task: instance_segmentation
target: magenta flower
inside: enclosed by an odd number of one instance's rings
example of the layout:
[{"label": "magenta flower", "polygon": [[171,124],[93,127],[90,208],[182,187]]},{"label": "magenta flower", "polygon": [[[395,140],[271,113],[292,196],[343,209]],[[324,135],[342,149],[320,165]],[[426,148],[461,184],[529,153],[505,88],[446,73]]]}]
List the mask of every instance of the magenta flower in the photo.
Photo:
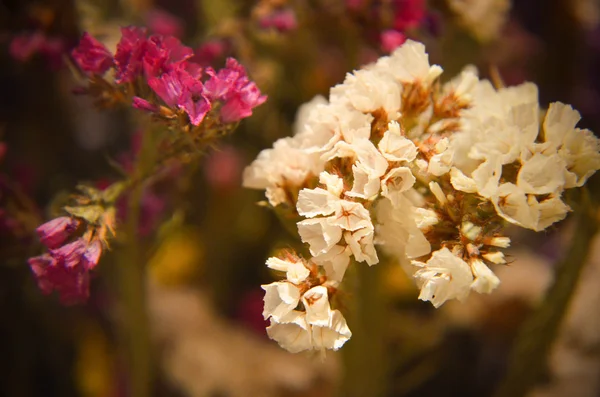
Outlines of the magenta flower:
[{"label": "magenta flower", "polygon": [[64,265],[64,263],[48,254],[45,254],[37,257],[30,258],[28,262],[33,273],[36,278],[38,286],[43,294],[49,294],[56,290],[59,293],[62,304],[73,304],[87,300],[89,296],[89,272],[83,265],[77,265],[70,267]]},{"label": "magenta flower", "polygon": [[159,97],[169,106],[176,106],[184,91],[184,85],[192,78],[187,73],[181,70],[174,70],[159,77],[151,78],[148,82],[148,84]]},{"label": "magenta flower", "polygon": [[114,57],[114,61],[116,66],[116,81],[119,83],[130,82],[136,79],[142,73],[142,58],[145,52],[147,37],[147,33],[146,29],[133,26],[121,28],[122,37],[117,45],[117,49]]},{"label": "magenta flower", "polygon": [[244,68],[234,58],[227,58],[226,67],[220,70],[216,73],[209,67],[206,72],[212,77],[205,84],[205,95],[211,100],[218,100],[224,103],[221,109],[221,118],[223,122],[228,123],[238,121],[252,114],[252,109],[266,101],[266,96],[262,95],[255,83],[249,80]]},{"label": "magenta flower", "polygon": [[143,66],[146,78],[156,77],[178,68],[179,64],[193,56],[193,50],[186,46],[182,45],[180,41],[176,38],[171,36],[165,37],[157,35],[153,35],[148,40],[146,46],[146,51],[143,57]]},{"label": "magenta flower", "polygon": [[36,230],[41,242],[48,248],[53,249],[62,245],[72,234],[76,230],[80,223],[77,219],[64,216],[52,220],[41,225]]},{"label": "magenta flower", "polygon": [[78,45],[72,52],[72,57],[81,69],[87,72],[100,75],[104,74],[113,64],[113,58],[111,53],[107,50],[105,46],[85,31]]},{"label": "magenta flower", "polygon": [[387,30],[381,33],[381,46],[384,51],[390,53],[400,46],[406,41],[407,37],[401,32],[394,30]]},{"label": "magenta flower", "polygon": [[182,94],[178,102],[178,106],[186,111],[192,124],[196,126],[200,125],[205,116],[211,108],[211,104],[207,98],[203,95],[203,84],[199,81],[190,81],[190,83],[186,85]]}]

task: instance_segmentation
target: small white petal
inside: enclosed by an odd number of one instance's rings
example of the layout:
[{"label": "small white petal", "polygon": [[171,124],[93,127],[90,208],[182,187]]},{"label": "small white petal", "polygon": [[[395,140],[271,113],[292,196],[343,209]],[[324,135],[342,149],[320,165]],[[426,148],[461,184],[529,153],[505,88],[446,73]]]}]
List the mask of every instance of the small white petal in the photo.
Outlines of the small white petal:
[{"label": "small white petal", "polygon": [[279,323],[271,319],[271,325],[266,330],[269,338],[278,342],[281,347],[293,353],[297,353],[306,350],[310,350],[313,348],[311,332],[313,332],[305,319],[304,313],[300,312],[294,312],[294,316],[288,316],[287,323]]},{"label": "small white petal", "polygon": [[266,319],[271,317],[276,321],[278,321],[295,309],[299,302],[300,298],[300,289],[291,283],[283,282],[275,282],[270,284],[260,286],[265,291],[263,317]]},{"label": "small white petal", "polygon": [[492,293],[490,292],[499,286],[500,281],[496,275],[479,259],[476,259],[471,262],[471,268],[475,277],[475,279],[471,286],[472,289],[480,293]]},{"label": "small white petal", "polygon": [[335,310],[331,312],[329,324],[323,327],[317,326],[312,326],[312,338],[314,349],[328,349],[337,350],[340,348],[351,338],[352,334],[348,327],[345,319],[339,310]]}]

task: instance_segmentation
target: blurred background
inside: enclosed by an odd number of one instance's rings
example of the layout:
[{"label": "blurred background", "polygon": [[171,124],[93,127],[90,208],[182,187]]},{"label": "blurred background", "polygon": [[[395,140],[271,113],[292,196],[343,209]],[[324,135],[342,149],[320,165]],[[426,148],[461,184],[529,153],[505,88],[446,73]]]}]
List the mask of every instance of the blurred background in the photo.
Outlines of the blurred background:
[{"label": "blurred background", "polygon": [[[328,352],[327,357],[287,353],[267,338],[262,313],[263,284],[274,280],[263,262],[274,250],[287,247],[303,248],[272,211],[256,204],[264,199],[262,192],[241,188],[242,169],[278,138],[291,135],[298,106],[343,80],[345,74],[390,52],[408,37],[426,43],[431,62],[443,65],[447,79],[469,64],[477,65],[481,75],[512,85],[527,81],[538,83],[541,104],[557,101],[569,103],[583,115],[579,127],[600,130],[600,3],[595,0],[222,0],[0,0],[0,315],[0,396],[123,397],[130,395],[130,374],[119,324],[128,314],[121,306],[115,280],[116,268],[122,264],[118,242],[93,273],[91,296],[86,304],[65,307],[55,296],[44,296],[37,287],[26,259],[42,252],[34,228],[56,215],[57,203],[81,181],[101,187],[121,176],[119,168],[132,163],[141,123],[129,108],[99,109],[89,98],[73,93],[80,84],[67,57],[85,30],[113,49],[120,37],[120,26],[146,26],[153,33],[176,36],[195,49],[198,63],[220,67],[230,55],[239,60],[269,99],[233,133],[196,163],[145,189],[137,241],[147,267],[146,295],[151,341],[152,395],[189,397],[282,396],[335,396],[343,379],[342,352]],[[553,276],[554,266],[568,247],[573,228],[569,219],[545,234],[522,233],[512,248],[516,261],[498,271],[502,286],[490,296],[472,295],[466,303],[449,302],[438,310],[416,299],[418,291],[397,265],[387,268],[383,290],[393,309],[386,320],[385,344],[390,368],[386,381],[389,396],[490,396],[505,372],[509,350],[519,327],[542,297]],[[596,316],[600,293],[600,243],[597,239],[551,356],[542,382],[530,395],[600,397],[600,317]],[[597,177],[587,184],[598,191]]]}]

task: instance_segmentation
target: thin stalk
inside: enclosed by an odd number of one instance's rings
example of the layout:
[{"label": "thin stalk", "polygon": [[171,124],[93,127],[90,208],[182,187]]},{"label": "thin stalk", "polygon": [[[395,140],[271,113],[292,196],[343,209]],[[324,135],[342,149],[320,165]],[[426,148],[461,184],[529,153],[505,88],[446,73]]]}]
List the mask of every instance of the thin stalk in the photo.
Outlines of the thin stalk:
[{"label": "thin stalk", "polygon": [[[139,243],[137,239],[141,205],[143,193],[143,184],[136,183],[129,190],[127,220],[124,229],[127,239],[120,256],[120,260],[117,267],[117,275],[119,283],[123,310],[122,327],[122,337],[126,347],[130,391],[129,395],[133,397],[147,397],[151,395],[152,385],[152,360],[149,322],[146,304],[145,277],[145,269],[144,262],[141,257]],[[144,174],[147,169],[154,167],[153,160],[156,154],[155,136],[154,131],[147,131],[144,135],[143,147],[136,166],[135,175],[140,176]]]},{"label": "thin stalk", "polygon": [[348,311],[348,322],[353,334],[351,339],[342,350],[344,365],[344,377],[341,387],[340,396],[349,397],[360,397],[364,396],[375,397],[385,396],[388,382],[388,364],[385,347],[388,307],[386,298],[382,290],[382,273],[385,264],[383,262],[375,266],[370,267],[363,263],[356,263],[352,265],[354,274],[350,274],[349,286],[354,292],[350,298],[351,304]]},{"label": "thin stalk", "polygon": [[548,291],[544,301],[523,326],[516,340],[509,363],[508,373],[496,393],[494,397],[523,397],[536,385],[545,367],[550,350],[559,330],[566,313],[582,269],[587,261],[592,241],[599,227],[596,214],[588,196],[584,195],[584,204],[578,214],[571,246],[559,265],[555,277],[555,281]]}]

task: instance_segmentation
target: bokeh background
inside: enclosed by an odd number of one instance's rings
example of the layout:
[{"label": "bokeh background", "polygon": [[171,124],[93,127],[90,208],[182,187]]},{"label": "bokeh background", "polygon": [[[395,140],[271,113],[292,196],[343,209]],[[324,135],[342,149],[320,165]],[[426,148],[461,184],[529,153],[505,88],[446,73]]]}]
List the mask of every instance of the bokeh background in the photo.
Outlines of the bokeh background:
[{"label": "bokeh background", "polygon": [[[0,2],[0,315],[0,396],[129,397],[129,373],[119,325],[125,313],[115,283],[115,268],[122,265],[118,244],[103,258],[94,275],[91,298],[85,305],[63,306],[56,297],[40,294],[26,259],[41,252],[34,228],[57,213],[57,204],[80,180],[100,187],[121,176],[117,163],[124,167],[132,161],[142,127],[132,109],[98,109],[89,98],[72,93],[79,84],[67,56],[86,30],[111,47],[119,40],[119,26],[147,26],[152,32],[174,35],[195,49],[206,65],[221,66],[228,55],[239,60],[269,99],[197,164],[178,171],[145,192],[137,241],[147,264],[147,303],[152,344],[153,396],[335,396],[344,377],[340,353],[328,353],[325,361],[314,355],[290,355],[266,337],[260,285],[273,279],[263,262],[277,248],[302,248],[275,213],[259,205],[263,193],[241,188],[243,168],[278,138],[291,135],[298,106],[343,80],[345,74],[384,55],[406,37],[425,42],[432,62],[442,65],[451,77],[468,64],[477,65],[481,75],[512,85],[531,80],[539,86],[541,104],[559,100],[571,104],[583,115],[579,127],[600,131],[600,5],[596,0],[359,0],[39,0],[5,0]],[[465,304],[451,302],[438,310],[416,299],[417,289],[398,267],[389,267],[382,288],[391,303],[385,342],[391,370],[386,382],[389,396],[490,396],[506,370],[508,353],[518,329],[542,297],[553,277],[554,265],[566,251],[573,230],[569,219],[543,234],[522,233],[512,248],[515,261],[498,272],[503,285],[490,296],[471,296]],[[600,298],[600,243],[597,239],[551,356],[545,376],[531,396],[600,396],[600,319],[596,308]],[[597,177],[587,183],[597,191]]]}]

